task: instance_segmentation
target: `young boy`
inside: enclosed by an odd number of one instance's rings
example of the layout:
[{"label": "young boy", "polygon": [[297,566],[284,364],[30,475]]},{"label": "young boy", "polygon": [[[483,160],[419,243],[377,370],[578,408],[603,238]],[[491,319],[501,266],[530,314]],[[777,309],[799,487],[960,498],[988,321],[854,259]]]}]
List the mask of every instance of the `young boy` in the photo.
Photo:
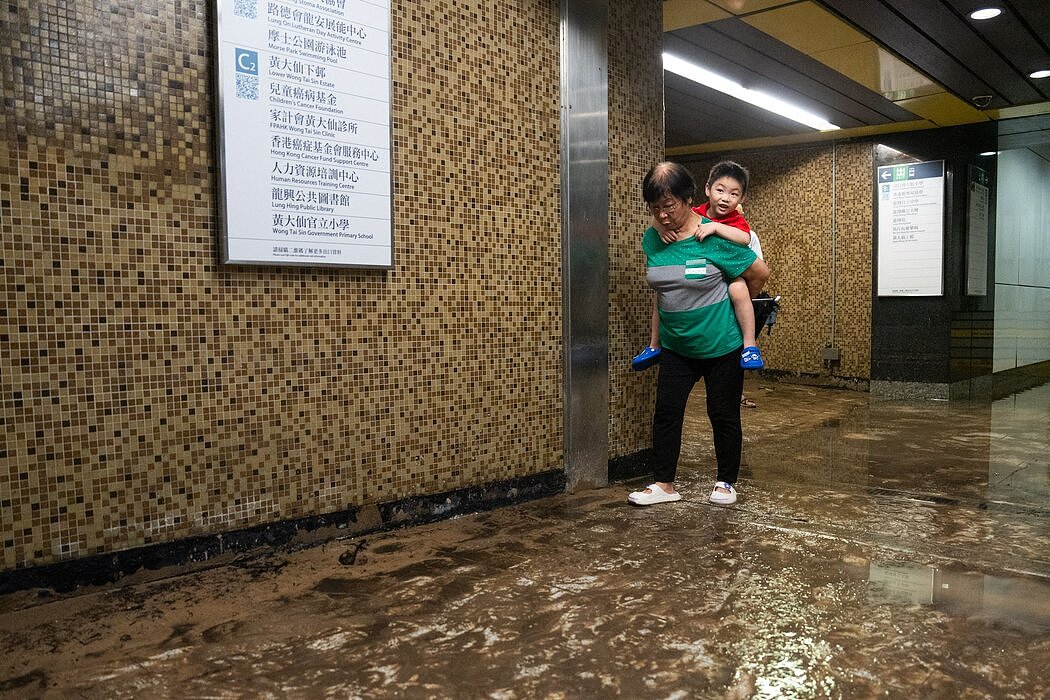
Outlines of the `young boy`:
[{"label": "young boy", "polygon": [[[694,235],[701,240],[710,235],[717,235],[744,246],[752,245],[752,235],[750,226],[738,209],[745,199],[750,175],[745,168],[732,161],[724,161],[717,164],[711,169],[705,187],[706,202],[693,210],[704,218]],[[739,277],[730,282],[728,291],[733,308],[744,339],[744,346],[740,363],[744,369],[761,369],[764,365],[756,340],[755,316],[750,294],[746,282]],[[657,363],[661,348],[658,327],[658,315],[654,299],[650,344],[632,360],[632,369],[641,371]],[[664,230],[657,221],[653,223],[665,244],[676,240],[677,232]]]}]

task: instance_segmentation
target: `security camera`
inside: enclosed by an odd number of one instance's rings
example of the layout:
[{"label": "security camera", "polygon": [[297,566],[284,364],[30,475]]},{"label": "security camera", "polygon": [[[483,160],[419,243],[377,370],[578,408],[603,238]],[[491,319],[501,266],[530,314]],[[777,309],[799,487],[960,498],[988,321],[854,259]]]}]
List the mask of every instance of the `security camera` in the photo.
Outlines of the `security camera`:
[{"label": "security camera", "polygon": [[990,103],[992,99],[992,95],[979,95],[971,98],[972,103],[978,108],[981,109],[986,108]]}]

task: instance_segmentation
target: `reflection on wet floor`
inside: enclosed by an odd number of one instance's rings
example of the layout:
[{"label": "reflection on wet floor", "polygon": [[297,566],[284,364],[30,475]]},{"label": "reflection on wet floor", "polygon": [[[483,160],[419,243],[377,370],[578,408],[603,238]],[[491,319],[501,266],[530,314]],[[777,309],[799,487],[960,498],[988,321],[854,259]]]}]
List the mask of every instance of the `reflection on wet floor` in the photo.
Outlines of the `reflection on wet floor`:
[{"label": "reflection on wet floor", "polygon": [[701,395],[691,406],[679,485],[686,497],[680,503],[635,509],[625,496],[644,479],[298,552],[260,552],[246,564],[61,599],[32,592],[0,597],[0,694],[18,698],[47,695],[97,697],[715,697],[719,698],[910,697],[1036,698],[1050,695],[1050,485],[1046,454],[1050,439],[1050,385],[992,403],[882,402],[862,393],[774,383],[748,386],[759,407],[745,411],[745,462],[735,507],[715,507],[706,501],[715,473]]},{"label": "reflection on wet floor", "polygon": [[1050,581],[1014,576],[997,576],[967,571],[940,569],[928,565],[895,563],[885,564],[871,562],[867,571],[873,597],[885,600],[931,606],[950,614],[1034,635],[1050,633]]}]

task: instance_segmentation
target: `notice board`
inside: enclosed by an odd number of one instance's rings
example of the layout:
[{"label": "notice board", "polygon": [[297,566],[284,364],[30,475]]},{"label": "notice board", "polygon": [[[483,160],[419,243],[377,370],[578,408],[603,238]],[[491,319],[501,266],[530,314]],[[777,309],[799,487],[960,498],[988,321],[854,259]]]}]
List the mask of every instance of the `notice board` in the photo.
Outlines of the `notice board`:
[{"label": "notice board", "polygon": [[945,189],[944,161],[929,161],[878,167],[876,173],[878,237],[877,292],[878,296],[937,296],[943,294],[944,193]]},{"label": "notice board", "polygon": [[328,266],[391,267],[392,259],[390,85],[390,0],[217,0],[220,171],[223,263]]},{"label": "notice board", "polygon": [[966,251],[967,256],[966,281],[967,296],[987,296],[988,263],[989,213],[990,192],[988,173],[984,169],[971,165],[969,171]]}]

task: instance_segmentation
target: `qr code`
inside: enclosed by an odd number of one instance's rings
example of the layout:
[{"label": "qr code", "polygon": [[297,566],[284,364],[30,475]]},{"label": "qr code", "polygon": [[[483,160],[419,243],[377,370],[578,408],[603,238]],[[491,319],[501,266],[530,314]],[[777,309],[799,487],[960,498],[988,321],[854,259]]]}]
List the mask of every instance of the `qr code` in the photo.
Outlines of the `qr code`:
[{"label": "qr code", "polygon": [[237,16],[253,19],[257,19],[257,0],[234,0],[234,14]]},{"label": "qr code", "polygon": [[236,73],[236,97],[240,99],[249,100],[259,100],[259,80],[258,76],[241,73]]}]

